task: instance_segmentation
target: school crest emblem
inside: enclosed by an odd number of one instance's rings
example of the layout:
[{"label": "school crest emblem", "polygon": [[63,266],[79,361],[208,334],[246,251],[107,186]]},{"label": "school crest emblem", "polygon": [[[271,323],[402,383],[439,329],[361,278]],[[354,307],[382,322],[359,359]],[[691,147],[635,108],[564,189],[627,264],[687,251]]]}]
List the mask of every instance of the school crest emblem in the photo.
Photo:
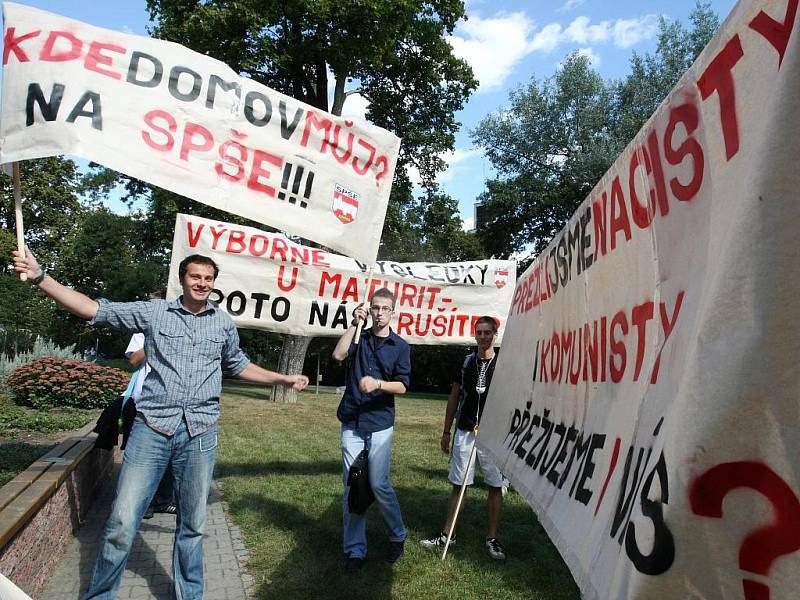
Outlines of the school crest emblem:
[{"label": "school crest emblem", "polygon": [[354,221],[357,215],[361,195],[336,183],[333,198],[332,210],[335,216],[344,224],[348,224]]},{"label": "school crest emblem", "polygon": [[495,274],[494,281],[497,288],[501,288],[508,284],[508,279],[509,275],[508,268],[503,267],[499,267],[495,269]]}]

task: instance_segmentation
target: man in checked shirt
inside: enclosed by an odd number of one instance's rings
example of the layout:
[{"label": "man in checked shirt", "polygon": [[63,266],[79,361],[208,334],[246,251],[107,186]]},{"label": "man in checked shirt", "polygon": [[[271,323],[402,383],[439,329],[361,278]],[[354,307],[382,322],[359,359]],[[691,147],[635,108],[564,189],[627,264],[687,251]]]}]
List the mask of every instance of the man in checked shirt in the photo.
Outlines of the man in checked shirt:
[{"label": "man in checked shirt", "polygon": [[216,456],[219,401],[223,371],[244,380],[265,385],[278,384],[302,390],[308,385],[308,378],[302,375],[284,375],[263,369],[252,363],[240,349],[237,331],[231,318],[208,299],[219,271],[217,265],[208,257],[197,255],[188,256],[180,264],[179,275],[184,294],[172,301],[124,302],[96,301],[57,282],[46,274],[28,249],[25,257],[14,251],[15,271],[27,274],[28,281],[73,314],[96,325],[145,334],[145,351],[151,370],[145,379],[137,407],[137,414],[125,452],[114,501],[84,600],[109,599],[115,597],[137,529],[167,466],[171,461],[178,509],[173,555],[174,597],[184,600],[200,600],[203,596],[203,557],[202,542],[206,519],[206,503]]}]

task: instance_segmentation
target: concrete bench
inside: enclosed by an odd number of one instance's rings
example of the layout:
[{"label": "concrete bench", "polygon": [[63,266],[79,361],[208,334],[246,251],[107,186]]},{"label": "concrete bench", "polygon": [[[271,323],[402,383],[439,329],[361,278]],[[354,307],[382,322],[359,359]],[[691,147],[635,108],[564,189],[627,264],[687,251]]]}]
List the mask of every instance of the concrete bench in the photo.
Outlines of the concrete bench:
[{"label": "concrete bench", "polygon": [[91,423],[77,434],[65,440],[42,457],[0,489],[0,572],[34,598],[39,594],[59,558],[70,542],[73,531],[77,529],[89,508],[98,485],[110,471],[114,460],[114,452],[94,450],[95,433],[89,433],[95,424]]}]

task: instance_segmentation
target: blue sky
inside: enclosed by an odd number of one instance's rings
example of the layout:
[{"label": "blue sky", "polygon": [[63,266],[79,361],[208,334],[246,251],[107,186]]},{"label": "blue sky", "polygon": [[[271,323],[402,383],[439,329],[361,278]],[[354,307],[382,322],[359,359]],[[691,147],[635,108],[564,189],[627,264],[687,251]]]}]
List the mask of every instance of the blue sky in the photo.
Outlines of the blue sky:
[{"label": "blue sky", "polygon": [[[539,80],[552,74],[566,55],[575,50],[586,53],[604,78],[622,78],[628,73],[628,60],[633,52],[643,53],[653,50],[657,33],[658,16],[662,15],[685,23],[696,0],[551,0],[467,0],[468,20],[459,24],[450,41],[456,53],[470,63],[481,85],[457,117],[462,126],[458,135],[455,151],[443,157],[449,165],[439,180],[444,190],[458,200],[462,217],[470,226],[475,198],[484,188],[484,179],[492,175],[491,168],[480,149],[472,147],[468,133],[486,114],[503,108],[507,103],[509,90],[526,83],[534,76]],[[21,3],[64,15],[98,26],[144,35],[149,21],[144,0],[112,0],[108,2],[87,2],[83,0],[31,0]],[[721,20],[725,19],[735,4],[734,0],[712,0],[710,4]],[[365,103],[357,96],[351,96],[345,106],[344,113],[363,114]],[[116,199],[108,203],[116,211],[124,212],[126,208]]]}]

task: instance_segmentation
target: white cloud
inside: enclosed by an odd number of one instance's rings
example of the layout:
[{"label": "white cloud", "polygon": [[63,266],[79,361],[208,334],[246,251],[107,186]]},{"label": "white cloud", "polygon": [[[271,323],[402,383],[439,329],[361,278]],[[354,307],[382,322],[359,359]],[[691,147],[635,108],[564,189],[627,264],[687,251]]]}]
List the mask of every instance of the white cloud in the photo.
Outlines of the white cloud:
[{"label": "white cloud", "polygon": [[620,19],[615,22],[613,30],[614,45],[623,48],[628,48],[638,43],[643,40],[648,39],[654,36],[658,30],[658,16],[651,14],[640,18],[628,19]]},{"label": "white cloud", "polygon": [[441,157],[447,165],[446,169],[436,178],[439,183],[446,183],[452,181],[458,175],[461,164],[470,159],[481,154],[480,150],[476,148],[470,149],[457,149],[451,152],[444,153]]},{"label": "white cloud", "polygon": [[567,12],[573,10],[578,7],[584,4],[586,0],[568,0],[557,10],[560,12]]},{"label": "white cloud", "polygon": [[550,52],[556,48],[559,44],[563,35],[561,24],[555,23],[551,23],[542,28],[534,37],[528,45],[528,51],[533,52],[537,51]]},{"label": "white cloud", "polygon": [[585,56],[588,58],[590,65],[595,67],[599,66],[601,62],[601,58],[589,46],[584,48],[580,48],[577,52],[578,55]]},{"label": "white cloud", "polygon": [[421,175],[419,169],[413,164],[410,163],[406,165],[406,173],[412,186],[417,190],[421,189]]},{"label": "white cloud", "polygon": [[602,21],[596,24],[591,24],[591,19],[586,16],[577,16],[565,29],[558,23],[551,23],[545,26],[535,34],[528,47],[531,52],[537,51],[548,52],[552,51],[561,45],[571,43],[576,44],[605,43],[609,42],[618,47],[627,48],[654,36],[658,29],[658,16],[650,14],[640,18],[620,19],[614,22],[608,21]]},{"label": "white cloud", "polygon": [[529,53],[529,36],[534,27],[533,22],[522,12],[510,13],[499,13],[494,17],[485,19],[475,15],[459,25],[457,32],[448,38],[456,56],[466,60],[472,67],[482,91],[500,87],[516,65]]},{"label": "white cloud", "polygon": [[[563,45],[571,44],[584,47],[583,52],[591,56],[594,65],[599,63],[599,57],[596,52],[588,50],[588,45],[611,43],[618,47],[627,48],[656,35],[658,27],[658,17],[652,14],[628,19],[608,20],[592,23],[590,18],[584,15],[576,17],[565,28],[560,22],[552,22],[539,27],[522,11],[512,13],[498,12],[494,16],[485,18],[477,14],[470,15],[469,19],[459,25],[455,33],[447,39],[454,49],[455,55],[467,61],[480,83],[480,91],[494,90],[501,87],[514,69],[526,56],[534,52],[550,53]],[[575,8],[584,0],[567,0],[564,10]]]},{"label": "white cloud", "polygon": [[469,217],[462,220],[462,230],[466,232],[472,231],[475,227],[475,221],[474,217]]},{"label": "white cloud", "polygon": [[585,16],[579,16],[571,22],[564,32],[564,37],[568,40],[580,44],[599,42],[604,42],[608,40],[611,34],[611,25],[609,21],[603,21],[596,25],[590,25],[590,18]]}]

